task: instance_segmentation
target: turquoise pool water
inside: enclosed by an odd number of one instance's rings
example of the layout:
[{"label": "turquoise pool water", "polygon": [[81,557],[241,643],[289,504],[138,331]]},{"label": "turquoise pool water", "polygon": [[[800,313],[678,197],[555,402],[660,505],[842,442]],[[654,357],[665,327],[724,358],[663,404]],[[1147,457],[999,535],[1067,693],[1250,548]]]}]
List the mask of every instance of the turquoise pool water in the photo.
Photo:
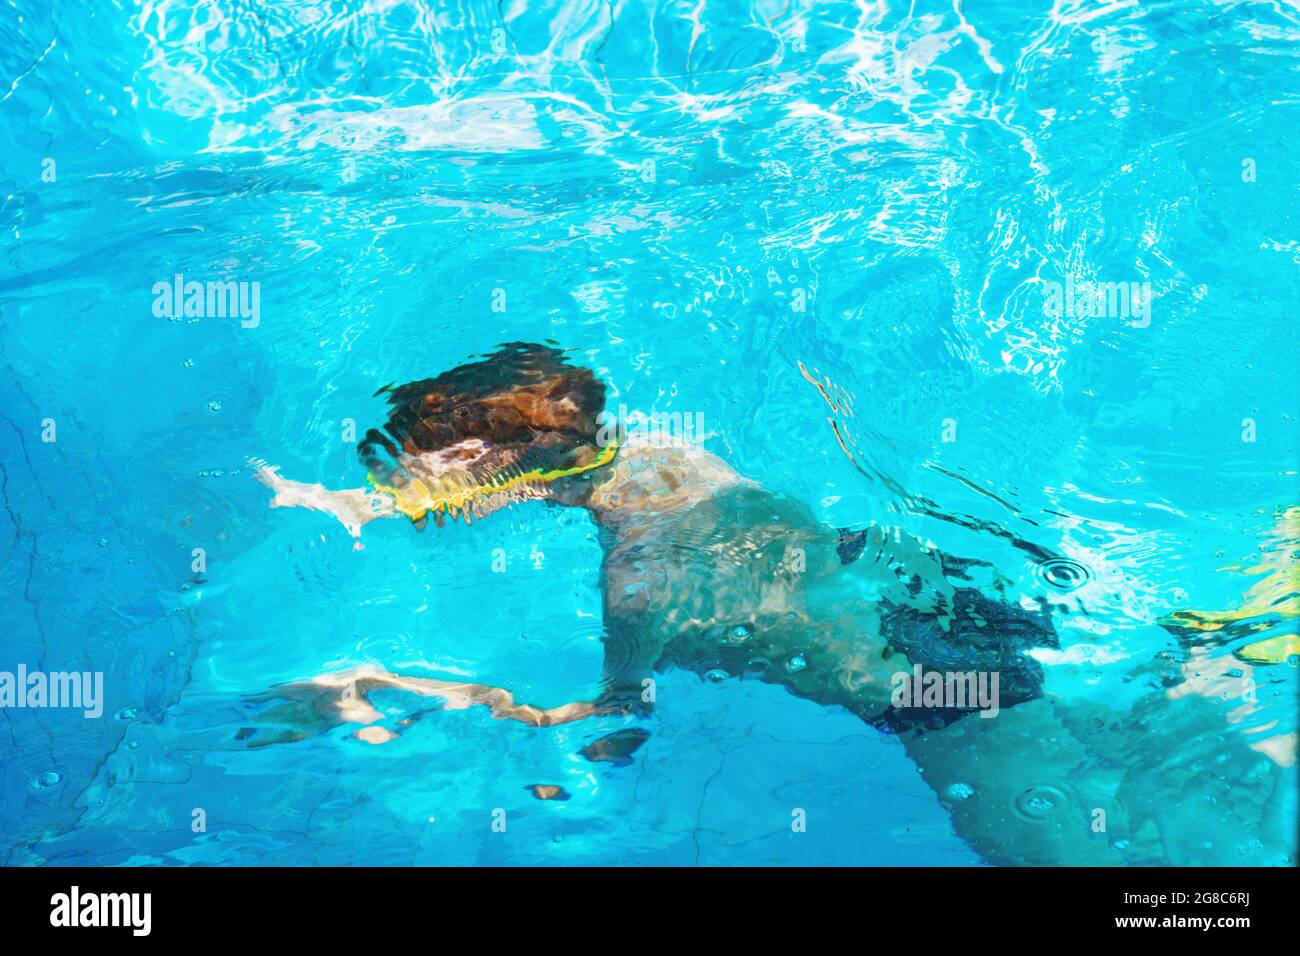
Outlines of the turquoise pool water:
[{"label": "turquoise pool water", "polygon": [[[416,534],[401,520],[367,526],[360,543],[322,513],[270,509],[249,457],[339,489],[364,484],[354,438],[384,418],[378,387],[437,374],[507,342],[552,340],[606,382],[610,406],[702,420],[707,450],[833,528],[884,527],[996,565],[1018,596],[1051,598],[1060,647],[1039,654],[1051,696],[1121,712],[1157,700],[1145,762],[1179,764],[1162,862],[1294,863],[1298,519],[1297,350],[1300,12],[1277,2],[553,3],[208,2],[78,3],[11,0],[0,12],[0,491],[0,670],[101,672],[103,713],[6,705],[0,735],[0,857],[8,864],[980,864],[991,857],[961,832],[895,736],[769,683],[679,668],[662,674],[646,741],[627,761],[591,761],[581,751],[629,721],[615,716],[539,730],[470,710],[431,711],[379,747],[342,725],[290,743],[250,747],[258,693],[363,664],[499,685],[544,706],[592,696],[602,671],[601,543],[585,513],[527,502],[475,524]],[[1201,799],[1244,821],[1267,775],[1293,840],[1191,827]],[[242,283],[244,312],[222,317],[171,309],[175,279]],[[1162,716],[1194,699],[1223,716],[1218,739],[1162,737]],[[1218,759],[1241,771],[1219,791],[1196,792]],[[412,709],[396,693],[373,701],[384,712]],[[538,800],[533,785],[561,787],[567,799]]]}]

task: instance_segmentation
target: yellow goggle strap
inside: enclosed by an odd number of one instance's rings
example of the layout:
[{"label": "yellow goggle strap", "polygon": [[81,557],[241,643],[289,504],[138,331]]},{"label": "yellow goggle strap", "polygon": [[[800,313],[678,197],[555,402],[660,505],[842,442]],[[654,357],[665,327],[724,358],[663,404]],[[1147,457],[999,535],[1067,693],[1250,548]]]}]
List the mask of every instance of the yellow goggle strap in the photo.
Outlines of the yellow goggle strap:
[{"label": "yellow goggle strap", "polygon": [[392,497],[395,509],[417,522],[429,512],[460,510],[479,497],[508,492],[522,485],[552,482],[562,478],[575,476],[604,466],[614,461],[618,448],[618,441],[613,441],[601,448],[588,464],[562,469],[534,469],[488,483],[436,494],[421,480],[415,479],[399,488],[381,483],[370,473],[367,478],[375,490]]}]

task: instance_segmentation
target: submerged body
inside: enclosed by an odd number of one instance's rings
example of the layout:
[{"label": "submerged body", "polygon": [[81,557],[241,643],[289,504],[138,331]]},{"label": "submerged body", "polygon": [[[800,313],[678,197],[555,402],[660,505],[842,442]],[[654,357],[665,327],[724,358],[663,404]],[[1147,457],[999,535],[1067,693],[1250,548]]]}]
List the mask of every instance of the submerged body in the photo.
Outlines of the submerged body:
[{"label": "submerged body", "polygon": [[[950,812],[958,833],[990,862],[1044,864],[1283,863],[1293,851],[1284,800],[1286,754],[1255,753],[1227,734],[1218,708],[1199,694],[1154,692],[1129,714],[1056,699],[1030,649],[1056,646],[1049,612],[1008,601],[997,571],[982,563],[956,560],[896,532],[873,529],[850,536],[823,526],[803,504],[768,492],[701,448],[625,448],[609,463],[558,477],[533,497],[585,509],[600,528],[606,659],[600,697],[551,709],[526,705],[501,688],[394,674],[374,667],[319,678],[274,695],[309,701],[317,719],[364,724],[357,736],[376,744],[390,737],[365,699],[371,688],[390,687],[442,699],[448,709],[483,704],[496,715],[540,727],[615,712],[641,716],[654,706],[654,674],[683,667],[717,680],[743,675],[780,685],[800,697],[846,710],[899,739]],[[355,534],[366,521],[385,516],[415,517],[396,497],[362,491],[336,492],[285,480],[269,468],[258,474],[276,493],[274,505],[305,505],[336,514]],[[994,698],[934,701],[898,694],[901,677],[926,673],[981,675]],[[403,472],[428,474],[416,447],[397,457]],[[588,448],[576,457],[585,464],[599,453]]]}]

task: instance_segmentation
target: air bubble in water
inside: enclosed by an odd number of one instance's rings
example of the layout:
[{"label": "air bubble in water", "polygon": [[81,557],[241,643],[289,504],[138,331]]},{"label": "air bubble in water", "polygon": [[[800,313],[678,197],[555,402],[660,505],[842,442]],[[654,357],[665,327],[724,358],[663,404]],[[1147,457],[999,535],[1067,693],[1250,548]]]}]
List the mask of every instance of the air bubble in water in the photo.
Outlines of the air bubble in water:
[{"label": "air bubble in water", "polygon": [[1092,578],[1091,571],[1081,563],[1062,556],[1047,559],[1036,567],[1037,575],[1048,584],[1059,590],[1072,591],[1081,587]]},{"label": "air bubble in water", "polygon": [[1053,786],[1039,785],[1028,788],[1018,795],[1014,804],[1014,810],[1022,819],[1037,821],[1049,818],[1061,808],[1066,802],[1065,794]]}]

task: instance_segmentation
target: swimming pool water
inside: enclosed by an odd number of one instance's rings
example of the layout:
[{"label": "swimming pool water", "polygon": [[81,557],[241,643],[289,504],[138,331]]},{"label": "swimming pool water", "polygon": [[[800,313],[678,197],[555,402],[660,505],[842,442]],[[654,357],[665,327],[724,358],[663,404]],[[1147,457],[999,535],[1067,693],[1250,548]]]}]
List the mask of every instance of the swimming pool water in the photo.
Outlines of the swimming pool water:
[{"label": "swimming pool water", "polygon": [[[1062,648],[1041,657],[1053,694],[1119,706],[1155,691],[1202,695],[1224,712],[1223,740],[1272,741],[1272,760],[1295,767],[1298,383],[1300,11],[1284,2],[466,2],[443,4],[154,0],[141,4],[8,1],[0,11],[0,491],[0,668],[103,673],[104,713],[6,707],[0,734],[0,849],[5,864],[980,864],[895,738],[767,683],[666,672],[645,742],[625,764],[588,761],[580,751],[625,722],[610,718],[537,731],[475,710],[425,713],[395,740],[373,747],[342,726],[283,745],[249,746],[250,698],[281,684],[368,663],[508,686],[522,699],[553,706],[594,693],[601,666],[600,544],[582,512],[523,503],[479,523],[416,534],[405,521],[368,525],[360,543],[320,513],[269,509],[250,456],[335,488],[363,484],[354,439],[384,417],[378,387],[434,375],[507,342],[552,340],[606,381],[610,406],[702,420],[710,452],[835,528],[896,527],[953,553],[991,560],[1022,592],[1051,595]],[[168,289],[186,282],[242,282],[242,313],[189,316]],[[1192,846],[1166,862],[1294,863],[1294,846]],[[537,800],[536,784],[562,787],[567,800]],[[1170,630],[1179,611],[1213,627]],[[806,810],[807,832],[791,830],[791,807]]]}]

